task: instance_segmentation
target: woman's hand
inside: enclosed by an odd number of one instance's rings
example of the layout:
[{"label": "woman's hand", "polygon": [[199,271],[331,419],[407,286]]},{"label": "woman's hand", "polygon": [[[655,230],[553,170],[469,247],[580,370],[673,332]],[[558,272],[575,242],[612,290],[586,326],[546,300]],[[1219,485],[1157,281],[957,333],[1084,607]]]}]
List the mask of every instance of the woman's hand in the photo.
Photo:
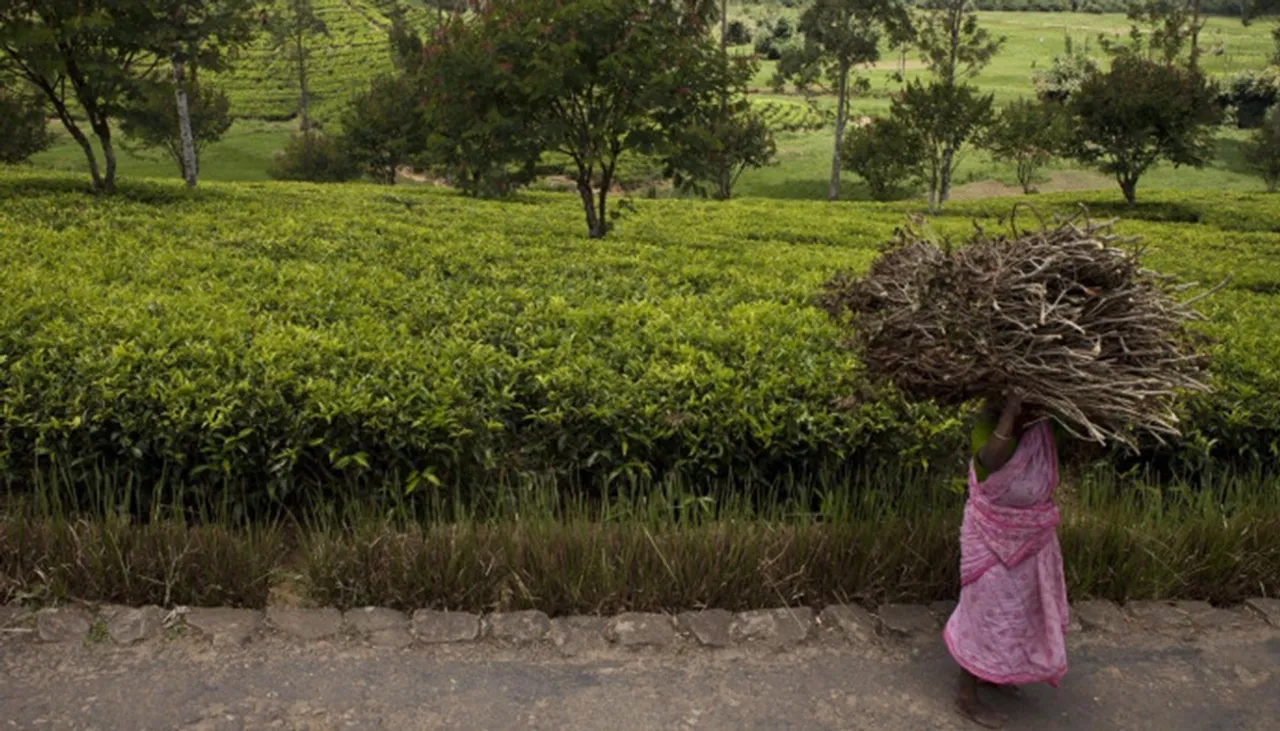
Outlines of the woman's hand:
[{"label": "woman's hand", "polygon": [[977,456],[989,473],[993,473],[1003,467],[1013,454],[1016,436],[1013,432],[1022,409],[1022,396],[1014,391],[1008,395],[1002,412],[992,436]]}]

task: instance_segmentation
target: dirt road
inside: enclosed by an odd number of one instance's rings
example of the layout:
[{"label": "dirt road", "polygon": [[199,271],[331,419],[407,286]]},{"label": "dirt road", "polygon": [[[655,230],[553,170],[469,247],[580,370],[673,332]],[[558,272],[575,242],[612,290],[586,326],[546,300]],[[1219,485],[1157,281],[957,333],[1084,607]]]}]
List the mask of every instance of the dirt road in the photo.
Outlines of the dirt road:
[{"label": "dirt road", "polygon": [[[459,644],[374,643],[347,635],[310,642],[269,630],[235,643],[215,643],[197,633],[163,635],[123,648],[98,635],[95,641],[37,643],[34,630],[10,632],[0,637],[0,728],[43,729],[605,729],[968,729],[950,708],[955,668],[935,632],[853,639],[819,623],[811,634],[794,645],[738,644],[711,650],[688,638],[655,648],[631,649],[612,642],[584,646],[571,657],[549,641],[514,648],[485,638]],[[1280,716],[1280,631],[1256,617],[1209,628],[1166,627],[1129,619],[1123,626],[1075,632],[1071,640],[1071,670],[1061,689],[1028,687],[1019,698],[992,697],[1017,729],[1274,729]]]}]

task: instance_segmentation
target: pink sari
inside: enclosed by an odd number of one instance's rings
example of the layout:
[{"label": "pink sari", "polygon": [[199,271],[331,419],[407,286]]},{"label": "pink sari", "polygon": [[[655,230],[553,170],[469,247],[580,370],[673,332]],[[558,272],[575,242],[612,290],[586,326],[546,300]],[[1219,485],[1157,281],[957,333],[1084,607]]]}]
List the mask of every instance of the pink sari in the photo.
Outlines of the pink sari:
[{"label": "pink sari", "polygon": [[961,533],[961,592],[959,602],[943,633],[951,655],[964,668],[981,680],[1004,685],[1018,685],[1044,682],[1056,687],[1067,671],[1065,644],[1068,608],[1060,547],[1056,534],[1059,512],[1051,497],[1058,483],[1057,455],[1049,422],[1043,421],[1025,432],[1010,462],[979,484],[971,462],[969,474],[969,491]]}]

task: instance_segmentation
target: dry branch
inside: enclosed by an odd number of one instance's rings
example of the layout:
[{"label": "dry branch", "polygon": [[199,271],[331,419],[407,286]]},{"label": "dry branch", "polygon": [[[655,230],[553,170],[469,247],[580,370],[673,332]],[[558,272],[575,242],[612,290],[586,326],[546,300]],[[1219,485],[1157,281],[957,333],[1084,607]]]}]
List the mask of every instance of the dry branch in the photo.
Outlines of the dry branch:
[{"label": "dry branch", "polygon": [[849,341],[872,374],[888,379],[910,397],[953,405],[1016,391],[1026,402],[1051,412],[1075,436],[1100,442],[1114,440],[1133,445],[1136,431],[1147,431],[1159,439],[1178,436],[1175,398],[1184,392],[1205,391],[1205,358],[1198,353],[1187,323],[1202,318],[1191,306],[1198,298],[1180,303],[1175,296],[1189,287],[1140,265],[1141,249],[1112,232],[1112,221],[1092,222],[1083,211],[1072,217],[1025,233],[1014,230],[1014,236],[989,236],[979,228],[965,247],[936,244],[911,225],[898,230],[888,247],[862,278],[840,274],[827,284],[820,304],[853,330]]}]

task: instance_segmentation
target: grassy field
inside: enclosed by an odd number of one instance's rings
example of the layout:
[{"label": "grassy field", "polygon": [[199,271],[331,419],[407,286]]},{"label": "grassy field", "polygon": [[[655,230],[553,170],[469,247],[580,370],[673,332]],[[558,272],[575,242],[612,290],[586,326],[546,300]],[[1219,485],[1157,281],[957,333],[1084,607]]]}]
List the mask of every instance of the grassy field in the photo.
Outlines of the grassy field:
[{"label": "grassy field", "polygon": [[[1032,93],[1032,74],[1063,50],[1065,35],[1071,35],[1077,45],[1097,51],[1096,35],[1123,33],[1127,22],[1122,15],[1051,13],[983,13],[982,22],[1008,39],[1004,50],[975,82],[1005,100]],[[331,36],[317,52],[316,83],[321,119],[331,114],[375,72],[391,68],[384,33],[384,5],[372,0],[325,0],[317,5],[330,25]],[[778,165],[744,174],[737,192],[741,196],[804,199],[825,199],[831,155],[831,126],[822,129],[780,132]],[[271,154],[282,146],[296,124],[246,119],[236,124],[221,143],[208,149],[201,169],[207,180],[264,180]],[[248,51],[236,70],[219,80],[232,96],[233,113],[247,117],[289,117],[296,108],[296,95],[276,55],[260,44]],[[1203,171],[1159,167],[1143,182],[1142,189],[1173,189],[1258,191],[1263,187],[1239,152],[1241,134],[1225,127],[1220,133],[1219,158]],[[1263,66],[1273,47],[1266,23],[1244,28],[1237,19],[1211,18],[1203,38],[1208,52],[1204,64],[1213,74],[1224,75]],[[958,180],[978,184],[957,193],[961,197],[1005,193],[1014,180],[1011,167],[991,162],[983,153],[971,153],[958,172]],[[1068,163],[1050,166],[1043,190],[1113,189],[1113,181]],[[873,92],[852,104],[854,116],[883,114],[888,109],[888,95],[900,84],[889,77],[898,66],[892,58],[871,72]],[[58,127],[58,144],[32,161],[38,168],[69,171],[85,169],[80,151]],[[177,178],[176,166],[159,156],[123,154],[121,161],[122,176]],[[784,15],[794,18],[799,12],[779,5],[753,4],[731,8],[731,16],[746,18],[753,28],[756,19]],[[795,95],[776,96],[767,86],[774,64],[765,62],[757,78],[759,102],[797,102]],[[845,182],[843,196],[855,200],[867,198],[864,186],[854,179]],[[907,57],[908,75],[920,73],[918,59]],[[431,15],[418,8],[413,16],[419,23],[430,23]],[[829,111],[832,99],[819,95],[815,102]]]}]

